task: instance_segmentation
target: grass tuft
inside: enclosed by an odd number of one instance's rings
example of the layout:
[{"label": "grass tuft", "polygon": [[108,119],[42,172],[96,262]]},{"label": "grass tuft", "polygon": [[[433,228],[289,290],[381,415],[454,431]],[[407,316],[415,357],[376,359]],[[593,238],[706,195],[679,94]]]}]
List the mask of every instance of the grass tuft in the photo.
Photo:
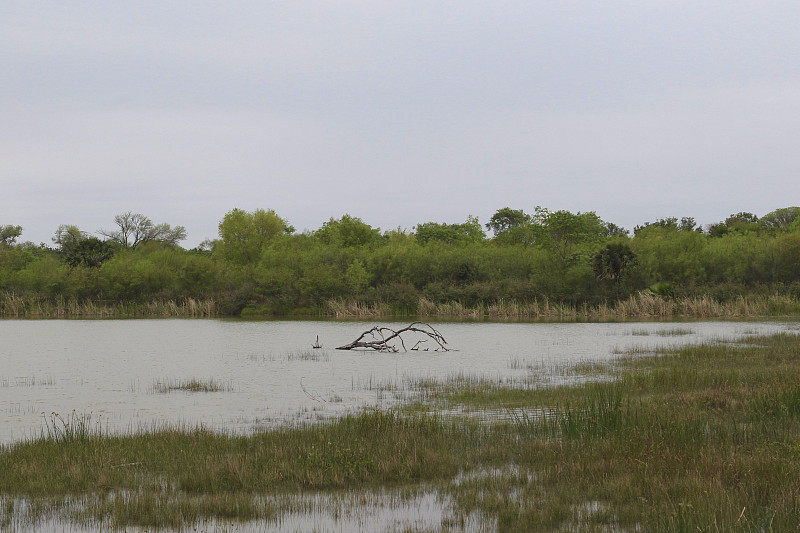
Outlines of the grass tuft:
[{"label": "grass tuft", "polygon": [[233,390],[231,383],[220,383],[212,378],[206,381],[204,381],[194,378],[186,380],[162,380],[156,381],[153,385],[153,393],[168,393],[177,391],[192,392],[229,392]]}]

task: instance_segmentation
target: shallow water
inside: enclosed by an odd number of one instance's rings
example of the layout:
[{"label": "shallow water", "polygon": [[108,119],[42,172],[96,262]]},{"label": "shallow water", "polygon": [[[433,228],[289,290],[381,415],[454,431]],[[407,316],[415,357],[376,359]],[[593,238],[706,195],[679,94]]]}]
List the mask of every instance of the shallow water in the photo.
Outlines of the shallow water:
[{"label": "shallow water", "polygon": [[[392,490],[332,492],[267,498],[263,503],[291,509],[279,513],[274,519],[245,522],[228,521],[211,519],[188,525],[179,530],[163,529],[158,531],[222,533],[290,533],[297,532],[336,533],[356,531],[366,533],[429,531],[440,531],[443,524],[452,524],[453,530],[479,533],[496,531],[495,521],[485,519],[477,513],[472,513],[461,519],[454,518],[452,501],[447,497],[442,497],[434,490],[422,490],[407,494]],[[98,531],[123,531],[127,533],[145,533],[155,531],[147,527],[126,526],[122,528],[100,523],[84,524],[72,522],[65,516],[71,508],[78,509],[87,502],[79,501],[71,502],[62,509],[44,517],[32,519],[25,514],[25,500],[17,500],[15,504],[20,510],[15,518],[6,526],[9,533],[37,532],[90,533]]]},{"label": "shallow water", "polygon": [[[663,347],[703,342],[728,342],[748,336],[799,330],[796,323],[766,322],[711,322],[579,324],[540,324],[444,323],[435,325],[456,352],[419,351],[388,353],[338,351],[331,348],[350,342],[374,324],[365,322],[249,322],[226,320],[0,321],[0,444],[40,435],[56,413],[67,420],[89,420],[109,432],[128,432],[168,425],[202,425],[222,431],[245,433],[273,425],[325,419],[370,406],[384,407],[414,396],[422,383],[432,386],[440,382],[484,379],[528,387],[549,385],[581,379],[581,370],[593,372],[591,363],[607,361],[632,350],[642,354]],[[332,492],[271,496],[282,511],[276,519],[241,523],[211,520],[188,525],[179,531],[253,532],[270,531],[431,531],[443,529],[476,532],[497,531],[497,524],[478,515],[453,515],[453,502],[430,487],[408,494],[393,490]],[[79,509],[87,502],[69,502],[38,519],[26,516],[24,499],[15,501],[13,517],[3,526],[13,532],[50,531],[77,533],[115,529],[107,524],[76,524],[67,517],[71,508]],[[193,379],[219,386],[219,392],[164,391]],[[495,418],[509,413],[457,411],[453,415]],[[310,347],[318,335],[325,348],[316,351]],[[495,475],[491,472],[472,472],[462,476]],[[411,347],[417,339],[408,335],[406,345]],[[149,531],[124,526],[123,531]],[[382,324],[398,328],[405,324]]]},{"label": "shallow water", "polygon": [[[709,341],[728,340],[798,328],[795,323],[769,322],[595,323],[435,323],[454,351],[445,352],[425,351],[386,353],[334,350],[373,326],[373,322],[188,320],[0,320],[0,444],[38,436],[54,412],[65,418],[74,412],[91,418],[91,424],[111,432],[138,431],[170,425],[203,426],[217,430],[244,433],[278,424],[321,420],[370,406],[384,407],[413,396],[414,384],[420,380],[485,379],[529,386],[576,379],[563,368],[584,362],[608,360],[623,352]],[[162,391],[191,380],[219,385],[219,392]],[[405,345],[410,348],[417,340],[409,334]],[[324,348],[312,350],[317,335]],[[408,324],[381,324],[397,328]]]}]

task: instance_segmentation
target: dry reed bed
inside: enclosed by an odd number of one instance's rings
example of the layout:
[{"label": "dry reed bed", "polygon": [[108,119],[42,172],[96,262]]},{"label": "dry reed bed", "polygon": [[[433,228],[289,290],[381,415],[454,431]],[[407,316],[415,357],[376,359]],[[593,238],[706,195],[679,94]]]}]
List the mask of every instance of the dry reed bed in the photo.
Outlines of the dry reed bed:
[{"label": "dry reed bed", "polygon": [[[415,316],[422,318],[447,318],[477,320],[611,321],[624,320],[693,318],[698,319],[724,318],[728,319],[800,315],[800,299],[785,295],[755,296],[742,296],[723,303],[707,296],[676,299],[661,297],[644,291],[613,304],[574,306],[547,300],[527,302],[503,300],[494,303],[469,306],[457,301],[442,303],[436,303],[423,297],[419,299]],[[0,317],[13,318],[115,318],[138,317],[181,317],[208,318],[221,316],[218,304],[214,299],[155,300],[148,302],[126,302],[87,300],[59,297],[53,299],[34,295],[20,295],[13,292],[0,293]],[[398,310],[389,302],[364,302],[339,298],[327,300],[321,315],[337,318],[386,318],[412,315]]]},{"label": "dry reed bed", "polygon": [[52,299],[34,295],[21,295],[11,292],[0,293],[0,317],[15,318],[116,318],[139,317],[178,317],[207,318],[219,316],[218,306],[214,299],[201,299],[187,298],[179,301],[173,300],[155,300],[148,302],[126,302],[87,300],[59,297]]},{"label": "dry reed bed", "polygon": [[[502,300],[495,303],[466,306],[459,302],[436,303],[424,298],[419,299],[416,316],[422,318],[441,318],[511,320],[520,319],[554,321],[596,320],[603,321],[690,318],[700,319],[721,318],[729,319],[795,315],[800,314],[800,299],[782,295],[740,297],[726,302],[720,302],[708,296],[678,299],[666,298],[643,291],[613,305],[605,304],[594,306],[576,306],[548,301],[521,302],[514,300]],[[338,299],[327,301],[326,314],[338,318],[362,318],[391,317],[394,313],[390,304],[386,302],[368,304],[361,302]]]}]

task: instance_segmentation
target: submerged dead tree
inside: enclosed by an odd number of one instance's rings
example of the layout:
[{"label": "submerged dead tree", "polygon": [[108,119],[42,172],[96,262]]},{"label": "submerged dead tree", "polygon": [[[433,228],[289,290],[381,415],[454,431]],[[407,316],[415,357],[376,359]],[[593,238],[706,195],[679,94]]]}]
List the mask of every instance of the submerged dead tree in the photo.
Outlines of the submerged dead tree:
[{"label": "submerged dead tree", "polygon": [[[403,333],[412,333],[426,337],[418,341],[410,350],[419,351],[421,345],[431,339],[436,345],[434,351],[452,351],[446,345],[446,341],[439,331],[427,323],[415,322],[406,327],[396,330],[383,326],[376,326],[364,332],[355,340],[348,344],[335,349],[340,350],[346,350],[361,349],[374,350],[382,352],[399,352],[400,350],[397,346],[398,341],[403,351],[408,351],[402,337]],[[424,351],[429,350],[425,347]]]}]

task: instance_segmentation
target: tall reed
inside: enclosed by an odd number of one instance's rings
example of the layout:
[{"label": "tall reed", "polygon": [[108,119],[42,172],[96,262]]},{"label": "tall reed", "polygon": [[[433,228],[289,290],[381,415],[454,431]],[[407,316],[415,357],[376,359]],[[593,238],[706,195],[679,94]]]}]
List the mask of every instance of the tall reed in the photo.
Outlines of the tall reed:
[{"label": "tall reed", "polygon": [[[699,319],[726,318],[730,319],[778,316],[800,316],[800,299],[785,295],[776,294],[767,296],[741,296],[729,301],[721,302],[709,296],[672,298],[655,295],[646,290],[612,304],[602,303],[594,306],[584,305],[577,306],[559,302],[553,302],[548,299],[531,301],[501,300],[488,304],[480,303],[470,306],[457,301],[437,303],[423,297],[419,299],[415,316],[422,318],[439,318],[512,320],[577,321],[575,320],[608,321],[654,319],[664,320],[686,318]],[[351,317],[384,317],[399,316],[388,303],[367,304],[354,300],[335,299],[327,302],[324,314],[338,318]]]},{"label": "tall reed", "polygon": [[374,318],[387,316],[391,316],[393,313],[391,306],[387,303],[381,302],[376,302],[368,303],[355,300],[349,300],[342,298],[337,298],[326,301],[325,314],[339,318]]},{"label": "tall reed", "polygon": [[220,316],[218,305],[214,299],[203,299],[187,298],[179,300],[172,299],[143,302],[99,300],[81,300],[59,296],[52,298],[29,294],[20,295],[14,292],[0,292],[0,317],[15,318],[116,318],[139,317],[170,317],[205,318]]}]

